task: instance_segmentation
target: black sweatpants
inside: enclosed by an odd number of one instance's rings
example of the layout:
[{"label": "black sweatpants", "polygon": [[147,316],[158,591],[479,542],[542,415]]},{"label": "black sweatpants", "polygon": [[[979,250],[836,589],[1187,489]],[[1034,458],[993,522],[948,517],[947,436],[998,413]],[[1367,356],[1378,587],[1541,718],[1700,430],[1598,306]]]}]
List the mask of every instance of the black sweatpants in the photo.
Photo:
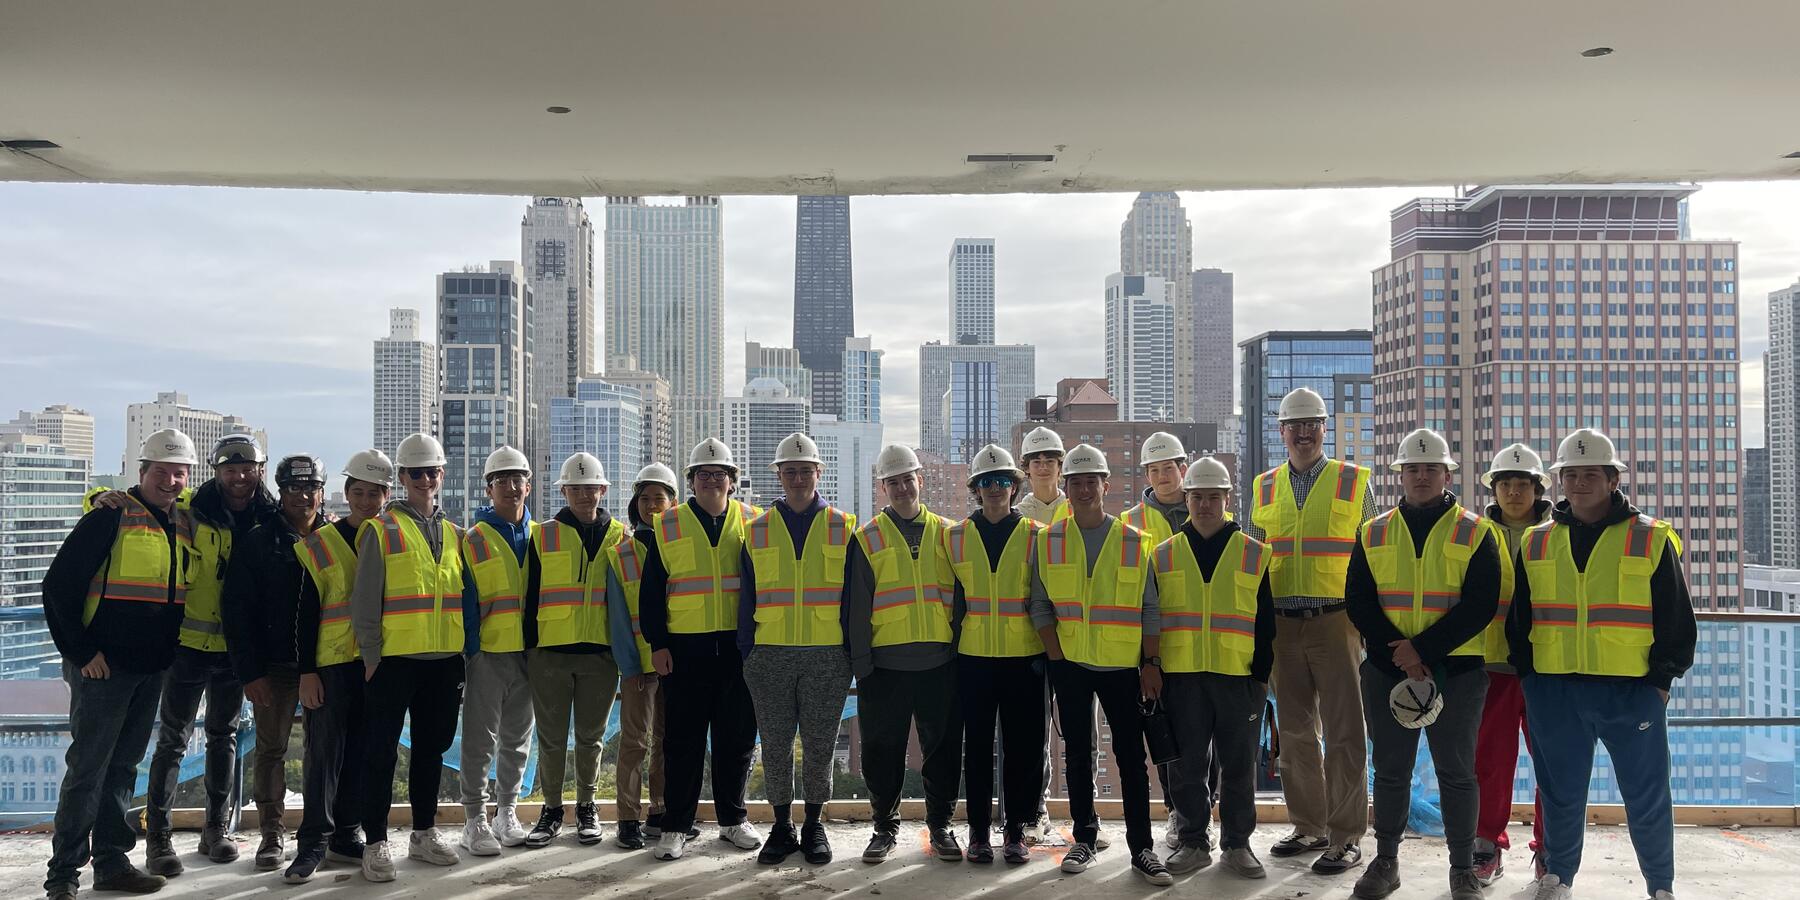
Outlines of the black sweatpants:
[{"label": "black sweatpants", "polygon": [[693,825],[702,790],[710,732],[713,800],[719,826],[739,825],[746,819],[746,791],[757,735],[755,708],[743,676],[743,667],[733,631],[706,635],[678,635],[670,646],[673,670],[661,680],[662,701],[667,704],[667,741],[664,747],[666,808],[661,819],[663,832],[684,833]]},{"label": "black sweatpants", "polygon": [[1092,844],[1097,838],[1098,821],[1094,811],[1094,775],[1091,707],[1097,698],[1112,734],[1111,748],[1121,783],[1128,845],[1132,854],[1151,847],[1149,780],[1139,698],[1141,693],[1137,669],[1095,671],[1066,660],[1050,662],[1050,678],[1055,692],[1065,750],[1065,767],[1075,842]]},{"label": "black sweatpants", "polygon": [[1203,673],[1165,673],[1163,698],[1182,756],[1166,766],[1170,776],[1165,784],[1180,815],[1184,846],[1206,846],[1205,833],[1215,799],[1220,808],[1222,850],[1246,847],[1256,822],[1255,783],[1262,721],[1267,695],[1266,686],[1250,677]]},{"label": "black sweatpants", "polygon": [[360,660],[320,668],[316,673],[323,685],[324,703],[319,708],[304,710],[303,819],[297,836],[301,845],[320,844],[335,836],[339,843],[355,843],[355,829],[361,824],[365,763],[367,753],[364,668]]},{"label": "black sweatpants", "polygon": [[858,683],[863,773],[869,787],[873,817],[878,827],[897,824],[906,766],[909,734],[916,722],[923,758],[921,772],[924,782],[927,822],[932,827],[947,826],[953,816],[959,788],[962,741],[962,722],[957,690],[957,666],[953,660],[926,671],[905,671],[879,668]]},{"label": "black sweatpants", "polygon": [[465,662],[460,654],[436,660],[384,657],[365,686],[368,751],[362,822],[367,842],[386,841],[392,796],[392,783],[401,736],[409,714],[412,719],[408,791],[415,831],[434,828],[444,753],[455,738],[462,701]]},{"label": "black sweatpants", "polygon": [[972,840],[985,837],[991,832],[994,786],[994,752],[996,719],[1009,751],[1004,758],[1002,777],[1005,784],[1005,821],[1021,826],[1034,820],[1045,789],[1042,750],[1045,739],[1047,715],[1041,657],[986,657],[958,655],[958,687],[963,718],[964,770],[966,809]]}]

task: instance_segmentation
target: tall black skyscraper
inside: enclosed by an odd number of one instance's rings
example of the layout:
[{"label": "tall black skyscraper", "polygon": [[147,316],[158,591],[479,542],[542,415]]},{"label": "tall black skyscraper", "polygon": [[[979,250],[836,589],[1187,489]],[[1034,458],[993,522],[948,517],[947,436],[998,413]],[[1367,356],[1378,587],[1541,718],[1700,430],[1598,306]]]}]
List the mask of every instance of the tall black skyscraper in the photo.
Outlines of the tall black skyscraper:
[{"label": "tall black skyscraper", "polygon": [[802,196],[797,198],[793,347],[799,351],[801,361],[813,374],[812,411],[819,414],[841,415],[844,403],[843,368],[846,338],[854,334],[854,325],[849,198],[841,196]]}]

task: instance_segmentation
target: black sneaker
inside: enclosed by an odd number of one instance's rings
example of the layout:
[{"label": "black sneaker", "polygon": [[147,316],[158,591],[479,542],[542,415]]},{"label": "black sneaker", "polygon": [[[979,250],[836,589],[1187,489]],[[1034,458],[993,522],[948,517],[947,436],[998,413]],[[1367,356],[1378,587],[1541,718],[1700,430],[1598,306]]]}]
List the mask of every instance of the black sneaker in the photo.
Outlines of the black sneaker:
[{"label": "black sneaker", "polygon": [[765,865],[776,865],[782,863],[791,854],[800,850],[800,844],[791,822],[778,822],[764,842],[757,856],[758,863]]},{"label": "black sneaker", "polygon": [[1378,855],[1356,881],[1353,890],[1353,895],[1360,900],[1382,900],[1398,889],[1400,885],[1397,857],[1392,856]]},{"label": "black sneaker", "polygon": [[603,831],[598,819],[596,805],[592,802],[578,804],[576,808],[578,825],[577,830],[578,842],[583,845],[590,845],[600,842],[603,837]]},{"label": "black sneaker", "polygon": [[862,860],[866,863],[881,863],[891,856],[897,845],[897,825],[884,823],[876,828],[869,842],[862,853]]},{"label": "black sneaker", "polygon": [[1167,886],[1173,884],[1174,878],[1155,851],[1150,848],[1145,848],[1132,857],[1132,868],[1147,883],[1158,886]]},{"label": "black sneaker", "polygon": [[801,845],[807,862],[814,865],[825,865],[833,859],[833,852],[822,822],[806,822],[801,829]]},{"label": "black sneaker", "polygon": [[166,830],[151,831],[146,834],[146,868],[150,874],[173,878],[182,874],[184,868],[173,846],[171,832]]},{"label": "black sneaker", "polygon": [[964,854],[953,830],[947,826],[940,825],[929,827],[931,850],[936,857],[945,862],[956,862],[963,859]]},{"label": "black sneaker", "polygon": [[1304,835],[1295,830],[1278,841],[1271,847],[1270,854],[1278,859],[1326,849],[1329,845],[1329,839],[1325,837],[1315,837]]},{"label": "black sneaker", "polygon": [[1096,856],[1096,849],[1094,845],[1089,843],[1077,842],[1065,855],[1060,865],[1060,870],[1065,873],[1076,874],[1084,872],[1094,863]]},{"label": "black sneaker", "polygon": [[969,845],[963,856],[971,863],[980,864],[991,864],[994,860],[994,855],[991,843],[991,834],[986,830],[978,832],[971,829],[969,837]]},{"label": "black sneaker", "polygon": [[562,807],[544,807],[536,824],[526,837],[525,846],[532,849],[540,849],[548,845],[559,835],[563,825],[564,811]]},{"label": "black sneaker", "polygon": [[341,840],[334,836],[326,845],[326,862],[353,864],[360,866],[365,850],[365,844],[361,838],[352,835]]},{"label": "black sneaker", "polygon": [[294,859],[283,874],[284,882],[290,884],[301,884],[310,881],[327,856],[327,849],[323,843],[302,844],[298,847]]},{"label": "black sneaker", "polygon": [[1341,846],[1328,849],[1315,860],[1311,867],[1314,874],[1333,875],[1341,874],[1362,863],[1362,856],[1359,845],[1355,843],[1347,843]]},{"label": "black sneaker", "polygon": [[138,894],[146,894],[161,891],[167,880],[162,876],[149,874],[127,864],[127,868],[104,878],[97,878],[94,883],[94,891],[111,891]]},{"label": "black sneaker", "polygon": [[619,823],[615,837],[615,845],[623,849],[643,849],[646,845],[645,836],[639,822],[635,820],[626,820]]},{"label": "black sneaker", "polygon": [[1023,864],[1029,860],[1029,849],[1024,839],[1024,828],[1020,826],[1009,826],[1004,831],[1002,854],[1004,861],[1009,864]]}]

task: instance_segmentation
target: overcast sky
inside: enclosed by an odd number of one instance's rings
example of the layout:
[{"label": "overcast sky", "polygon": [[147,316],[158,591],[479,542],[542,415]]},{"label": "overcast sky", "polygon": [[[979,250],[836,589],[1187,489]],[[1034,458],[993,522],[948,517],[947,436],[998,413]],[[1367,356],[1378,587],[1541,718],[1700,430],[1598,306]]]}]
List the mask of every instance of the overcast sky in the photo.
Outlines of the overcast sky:
[{"label": "overcast sky", "polygon": [[[112,471],[120,458],[125,406],[166,390],[185,391],[194,405],[240,415],[269,431],[273,452],[317,451],[333,469],[371,439],[371,341],[386,334],[389,307],[413,307],[433,317],[435,274],[495,259],[518,259],[525,198],[95,185],[0,185],[0,334],[0,421],[21,410],[68,402],[96,415],[98,471]],[[1118,268],[1118,235],[1133,194],[857,197],[852,202],[857,331],[884,351],[884,413],[888,440],[913,441],[917,434],[917,347],[947,333],[947,253],[956,236],[996,239],[997,340],[1037,344],[1039,389],[1047,392],[1059,377],[1103,375],[1101,301],[1105,276]],[[1281,327],[1370,328],[1369,271],[1387,259],[1388,212],[1411,197],[1449,195],[1451,190],[1410,188],[1182,194],[1195,234],[1194,264],[1236,273],[1236,339]],[[1742,241],[1743,425],[1746,447],[1763,444],[1761,354],[1766,347],[1767,294],[1800,276],[1800,183],[1708,184],[1690,204],[1693,237]],[[743,339],[791,346],[794,199],[732,196],[724,201],[726,392],[742,387]],[[588,210],[599,225],[603,200]]]}]

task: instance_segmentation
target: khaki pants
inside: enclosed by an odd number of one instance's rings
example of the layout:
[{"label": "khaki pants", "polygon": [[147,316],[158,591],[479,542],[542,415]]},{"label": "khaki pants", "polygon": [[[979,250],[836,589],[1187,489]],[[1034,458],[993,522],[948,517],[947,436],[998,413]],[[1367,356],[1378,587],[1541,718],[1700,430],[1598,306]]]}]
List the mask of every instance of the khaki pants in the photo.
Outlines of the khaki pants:
[{"label": "khaki pants", "polygon": [[536,648],[529,653],[528,674],[539,747],[538,781],[545,808],[562,808],[571,715],[573,719],[577,803],[595,802],[604,734],[618,682],[618,671],[611,653],[563,653]]},{"label": "khaki pants", "polygon": [[285,759],[298,707],[298,669],[292,664],[272,665],[266,675],[274,698],[269,706],[253,706],[256,735],[253,762],[253,798],[258,808],[262,832],[284,831],[285,796],[287,788],[285,778]]},{"label": "khaki pants", "polygon": [[1368,826],[1367,752],[1359,672],[1362,654],[1361,637],[1345,612],[1339,611],[1312,618],[1278,617],[1271,682],[1280,741],[1279,769],[1289,818],[1295,830],[1310,837],[1328,836],[1333,846],[1360,841]]},{"label": "khaki pants", "polygon": [[639,821],[644,818],[641,801],[644,780],[643,763],[648,756],[649,815],[659,815],[664,809],[664,744],[666,733],[666,711],[660,697],[658,676],[652,672],[624,680],[621,685],[620,745],[616,775],[616,803],[619,821]]}]

